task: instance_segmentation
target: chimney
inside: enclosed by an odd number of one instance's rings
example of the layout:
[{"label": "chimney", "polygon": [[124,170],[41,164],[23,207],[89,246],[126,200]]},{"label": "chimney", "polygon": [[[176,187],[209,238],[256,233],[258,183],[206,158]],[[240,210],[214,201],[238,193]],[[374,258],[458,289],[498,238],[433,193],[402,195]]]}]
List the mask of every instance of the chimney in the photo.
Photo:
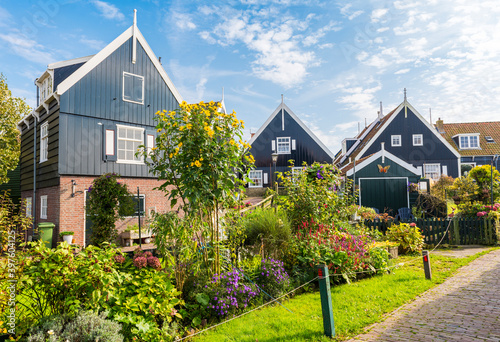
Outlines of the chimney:
[{"label": "chimney", "polygon": [[444,129],[444,125],[443,120],[440,119],[442,118],[438,118],[438,120],[436,122],[436,127],[439,133],[443,133],[445,132]]},{"label": "chimney", "polygon": [[249,133],[251,134],[251,138],[254,138],[252,137],[256,134],[254,133]]},{"label": "chimney", "polygon": [[378,117],[379,121],[382,120],[383,116],[383,112],[382,101],[380,101],[380,109],[378,113]]}]

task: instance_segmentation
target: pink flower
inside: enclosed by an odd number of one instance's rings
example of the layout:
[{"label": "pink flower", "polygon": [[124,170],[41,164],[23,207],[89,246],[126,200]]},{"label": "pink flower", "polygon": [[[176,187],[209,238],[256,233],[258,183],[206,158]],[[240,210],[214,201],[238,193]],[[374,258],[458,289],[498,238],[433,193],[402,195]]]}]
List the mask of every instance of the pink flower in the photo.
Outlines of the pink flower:
[{"label": "pink flower", "polygon": [[149,266],[157,270],[160,270],[161,268],[161,264],[158,258],[153,256],[151,256],[147,258],[147,262],[148,266]]},{"label": "pink flower", "polygon": [[123,264],[125,261],[125,257],[122,255],[118,254],[114,256],[114,260],[118,263]]},{"label": "pink flower", "polygon": [[140,269],[141,268],[146,267],[147,263],[147,259],[141,256],[140,257],[136,257],[134,260],[134,266]]},{"label": "pink flower", "polygon": [[478,212],[477,215],[479,217],[481,217],[485,215],[487,213],[483,212]]},{"label": "pink flower", "polygon": [[410,222],[410,227],[415,227],[416,225],[416,223],[412,222],[411,224]]}]

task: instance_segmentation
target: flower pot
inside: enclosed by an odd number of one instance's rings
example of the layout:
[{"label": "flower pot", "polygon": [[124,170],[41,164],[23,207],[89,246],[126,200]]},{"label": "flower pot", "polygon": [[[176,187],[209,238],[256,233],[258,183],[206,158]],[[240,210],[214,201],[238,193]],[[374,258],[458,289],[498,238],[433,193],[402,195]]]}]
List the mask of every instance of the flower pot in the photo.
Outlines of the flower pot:
[{"label": "flower pot", "polygon": [[147,244],[151,243],[151,238],[147,237],[149,238],[145,238],[144,241],[144,243]]},{"label": "flower pot", "polygon": [[72,244],[73,239],[73,235],[64,235],[63,237],[63,241],[67,242],[68,244]]}]

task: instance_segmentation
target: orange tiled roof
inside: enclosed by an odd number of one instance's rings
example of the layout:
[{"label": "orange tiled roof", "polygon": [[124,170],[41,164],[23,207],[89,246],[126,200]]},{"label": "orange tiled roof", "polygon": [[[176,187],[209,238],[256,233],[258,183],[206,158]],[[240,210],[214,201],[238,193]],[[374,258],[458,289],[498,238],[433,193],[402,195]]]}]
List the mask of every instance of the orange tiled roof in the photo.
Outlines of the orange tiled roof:
[{"label": "orange tiled roof", "polygon": [[[495,122],[483,122],[461,123],[453,123],[443,124],[444,132],[440,134],[459,152],[461,156],[468,156],[491,155],[500,154],[500,121]],[[480,149],[459,149],[459,145],[456,144],[452,137],[458,134],[470,134],[476,133],[480,134],[479,139]],[[487,142],[485,138],[486,136],[491,136],[495,142]]]}]

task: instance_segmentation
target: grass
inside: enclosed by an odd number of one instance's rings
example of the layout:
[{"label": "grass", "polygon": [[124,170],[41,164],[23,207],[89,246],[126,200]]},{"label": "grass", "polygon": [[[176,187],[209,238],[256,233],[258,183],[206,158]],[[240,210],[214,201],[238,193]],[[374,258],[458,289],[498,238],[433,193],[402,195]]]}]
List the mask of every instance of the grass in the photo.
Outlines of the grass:
[{"label": "grass", "polygon": [[[432,281],[425,280],[421,257],[400,257],[397,262],[405,264],[394,270],[393,273],[362,280],[351,284],[336,286],[331,289],[336,335],[335,341],[343,341],[362,332],[363,328],[381,320],[383,315],[411,301],[418,295],[442,282],[459,268],[492,250],[492,249],[472,256],[463,258],[447,257],[431,254],[431,263],[433,277]],[[250,341],[254,342],[279,341],[333,341],[323,335],[323,326],[319,292],[300,295],[282,304],[294,312],[291,313],[279,306],[266,307],[204,333],[195,339],[196,342],[225,341]]]}]

